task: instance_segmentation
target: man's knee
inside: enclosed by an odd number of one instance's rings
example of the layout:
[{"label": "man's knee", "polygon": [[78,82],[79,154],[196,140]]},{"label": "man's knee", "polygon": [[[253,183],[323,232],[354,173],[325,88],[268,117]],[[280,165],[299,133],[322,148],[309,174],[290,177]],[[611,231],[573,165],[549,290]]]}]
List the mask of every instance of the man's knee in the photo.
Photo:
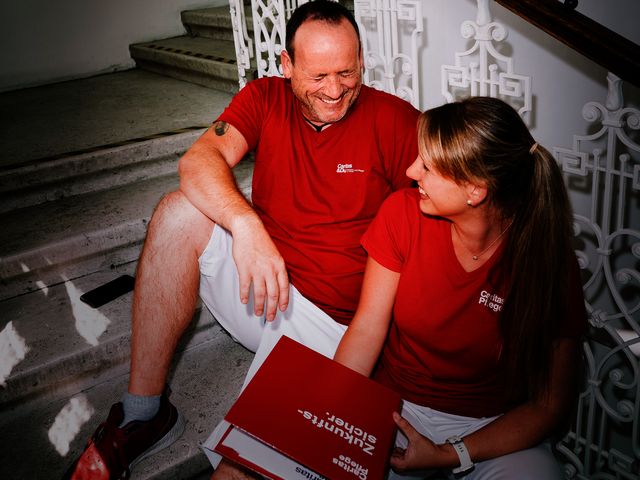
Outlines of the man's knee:
[{"label": "man's knee", "polygon": [[152,222],[162,221],[163,222],[183,219],[183,221],[198,221],[199,217],[204,217],[187,198],[182,191],[178,190],[169,193],[162,198],[158,204],[155,210],[152,218]]},{"label": "man's knee", "polygon": [[193,246],[200,255],[206,247],[213,231],[214,222],[197,209],[179,189],[163,197],[156,208],[151,220],[147,237],[147,242],[152,241],[169,242],[182,245],[188,244]]}]

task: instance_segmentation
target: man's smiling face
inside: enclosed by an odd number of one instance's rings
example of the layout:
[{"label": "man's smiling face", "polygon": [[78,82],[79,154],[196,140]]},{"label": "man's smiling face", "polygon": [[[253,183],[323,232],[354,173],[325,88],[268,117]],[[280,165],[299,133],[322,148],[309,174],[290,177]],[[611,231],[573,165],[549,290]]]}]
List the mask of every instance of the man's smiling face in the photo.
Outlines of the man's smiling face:
[{"label": "man's smiling face", "polygon": [[361,71],[363,66],[360,51],[358,37],[352,25],[345,19],[338,26],[321,21],[310,20],[302,24],[297,31],[294,38],[295,50],[295,65],[284,50],[282,54],[282,64],[285,77],[291,79],[292,90],[301,104],[303,115],[310,121],[317,124],[334,123],[342,119],[359,95],[362,86]]}]

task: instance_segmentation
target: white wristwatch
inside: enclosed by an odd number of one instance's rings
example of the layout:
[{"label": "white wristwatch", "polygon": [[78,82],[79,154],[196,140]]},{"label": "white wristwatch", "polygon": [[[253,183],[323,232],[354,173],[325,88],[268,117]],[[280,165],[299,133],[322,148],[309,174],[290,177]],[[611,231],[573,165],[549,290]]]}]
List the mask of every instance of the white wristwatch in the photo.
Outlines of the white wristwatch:
[{"label": "white wristwatch", "polygon": [[456,436],[452,436],[445,441],[453,446],[459,458],[460,462],[460,467],[452,468],[452,473],[456,474],[469,471],[474,468],[474,465],[470,458],[469,454],[463,441],[460,437]]}]

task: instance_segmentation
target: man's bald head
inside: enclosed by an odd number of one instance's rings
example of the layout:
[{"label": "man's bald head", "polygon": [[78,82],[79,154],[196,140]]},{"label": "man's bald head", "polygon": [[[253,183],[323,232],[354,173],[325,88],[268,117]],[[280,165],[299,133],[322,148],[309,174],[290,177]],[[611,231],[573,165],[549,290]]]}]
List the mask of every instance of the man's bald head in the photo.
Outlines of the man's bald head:
[{"label": "man's bald head", "polygon": [[[358,38],[358,42],[360,42],[358,29],[355,19],[349,10],[340,4],[329,0],[314,0],[298,7],[294,12],[287,24],[286,29],[286,36],[285,47],[293,64],[294,61],[294,38],[297,31],[300,26],[307,21],[315,21],[324,22],[331,25],[339,26],[345,19],[352,25]],[[360,49],[360,43],[358,45],[358,52]]]}]

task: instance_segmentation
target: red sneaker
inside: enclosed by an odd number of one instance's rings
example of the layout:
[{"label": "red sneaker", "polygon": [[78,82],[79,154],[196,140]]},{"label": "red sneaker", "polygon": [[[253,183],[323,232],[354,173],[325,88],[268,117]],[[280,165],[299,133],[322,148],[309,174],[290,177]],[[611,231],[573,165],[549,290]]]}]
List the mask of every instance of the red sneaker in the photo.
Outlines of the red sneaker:
[{"label": "red sneaker", "polygon": [[141,460],[162,450],[176,441],[184,431],[185,423],[183,415],[169,401],[165,393],[161,398],[160,410],[154,418],[148,421],[131,421],[122,428],[118,428],[124,417],[121,403],[113,404],[107,421],[99,426],[85,448],[84,452],[71,466],[63,476],[63,480],[127,480],[130,476],[130,472]]}]

